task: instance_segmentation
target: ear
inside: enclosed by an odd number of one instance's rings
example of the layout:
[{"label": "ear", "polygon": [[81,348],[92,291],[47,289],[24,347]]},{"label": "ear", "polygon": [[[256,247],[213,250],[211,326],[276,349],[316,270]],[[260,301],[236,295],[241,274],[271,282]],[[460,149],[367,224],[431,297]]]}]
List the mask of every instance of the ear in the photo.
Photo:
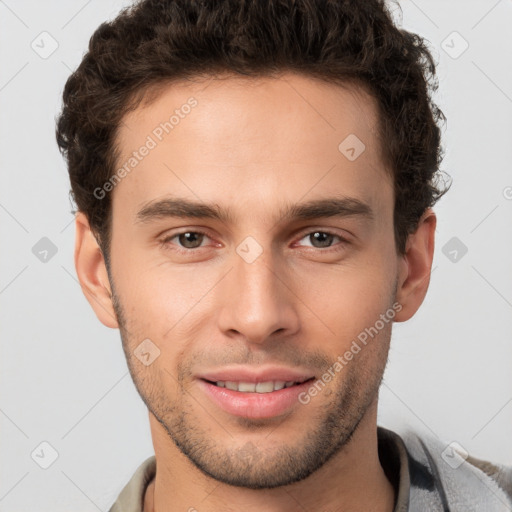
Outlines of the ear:
[{"label": "ear", "polygon": [[104,258],[101,250],[91,229],[86,215],[82,212],[78,212],[75,221],[76,234],[74,259],[77,276],[84,294],[99,320],[106,326],[112,328],[119,328],[112,302],[112,295]]},{"label": "ear", "polygon": [[432,209],[428,208],[419,220],[416,231],[409,235],[406,245],[406,251],[399,261],[399,276],[396,300],[403,308],[395,315],[395,321],[400,322],[408,320],[416,313],[423,301],[427,292],[430,281],[430,277],[434,251],[435,231],[437,219]]}]

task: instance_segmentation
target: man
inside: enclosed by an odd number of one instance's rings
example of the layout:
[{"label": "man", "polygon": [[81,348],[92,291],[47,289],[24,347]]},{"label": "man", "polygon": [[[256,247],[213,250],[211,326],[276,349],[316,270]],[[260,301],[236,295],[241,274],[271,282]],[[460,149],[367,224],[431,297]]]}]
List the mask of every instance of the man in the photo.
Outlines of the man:
[{"label": "man", "polygon": [[402,436],[377,425],[378,391],[387,360],[393,322],[405,322],[417,312],[427,292],[433,256],[436,217],[431,207],[444,192],[438,184],[437,173],[441,157],[439,122],[444,118],[429,96],[435,85],[435,65],[421,37],[396,29],[382,0],[346,1],[271,0],[199,2],[190,0],[148,0],[137,3],[97,29],[80,66],[67,81],[57,132],[58,144],[67,158],[73,195],[77,204],[75,266],[83,291],[102,324],[119,330],[132,379],[148,409],[155,454],[141,465],[110,510],[114,511],[295,511],[512,510],[511,469],[466,456],[434,439],[413,435]]}]

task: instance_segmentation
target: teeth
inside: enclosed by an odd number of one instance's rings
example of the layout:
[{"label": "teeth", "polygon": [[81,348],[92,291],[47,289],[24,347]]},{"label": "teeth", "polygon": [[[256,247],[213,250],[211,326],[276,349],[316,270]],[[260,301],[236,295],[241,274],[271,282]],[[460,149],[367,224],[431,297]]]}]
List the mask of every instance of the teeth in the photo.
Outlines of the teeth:
[{"label": "teeth", "polygon": [[297,382],[293,381],[271,381],[255,383],[246,382],[224,381],[216,381],[217,386],[235,391],[253,393],[269,393],[293,386]]},{"label": "teeth", "polygon": [[274,384],[274,389],[277,390],[283,389],[285,386],[285,382],[283,381],[275,381]]},{"label": "teeth", "polygon": [[240,382],[238,385],[238,391],[243,392],[255,392],[256,388],[256,383],[248,383]]}]

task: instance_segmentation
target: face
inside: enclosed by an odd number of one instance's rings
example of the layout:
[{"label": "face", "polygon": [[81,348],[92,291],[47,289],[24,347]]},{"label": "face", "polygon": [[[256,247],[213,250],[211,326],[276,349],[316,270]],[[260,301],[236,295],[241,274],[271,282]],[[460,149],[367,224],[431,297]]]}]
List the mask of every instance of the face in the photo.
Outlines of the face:
[{"label": "face", "polygon": [[126,115],[118,135],[120,153],[119,168],[129,169],[112,190],[111,284],[115,311],[132,378],[149,411],[182,453],[204,473],[231,485],[265,489],[292,483],[309,476],[344,447],[375,403],[387,358],[399,271],[393,226],[394,197],[391,177],[383,165],[376,133],[377,114],[375,101],[359,88],[337,86],[288,73],[281,78],[209,80],[169,85],[153,102]]}]

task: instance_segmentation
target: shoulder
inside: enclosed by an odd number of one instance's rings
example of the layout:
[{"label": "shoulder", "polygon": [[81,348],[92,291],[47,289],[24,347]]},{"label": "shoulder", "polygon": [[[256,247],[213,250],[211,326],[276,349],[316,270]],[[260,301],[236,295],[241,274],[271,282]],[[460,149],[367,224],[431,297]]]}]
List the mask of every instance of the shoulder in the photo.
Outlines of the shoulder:
[{"label": "shoulder", "polygon": [[408,454],[411,485],[410,501],[412,510],[487,511],[512,511],[512,466],[495,463],[472,456],[459,444],[455,442],[450,443],[426,433],[408,430],[400,434]]},{"label": "shoulder", "polygon": [[156,457],[153,455],[140,464],[129,481],[125,485],[114,504],[110,507],[109,512],[141,512],[143,507],[143,501],[146,489],[156,473]]}]

